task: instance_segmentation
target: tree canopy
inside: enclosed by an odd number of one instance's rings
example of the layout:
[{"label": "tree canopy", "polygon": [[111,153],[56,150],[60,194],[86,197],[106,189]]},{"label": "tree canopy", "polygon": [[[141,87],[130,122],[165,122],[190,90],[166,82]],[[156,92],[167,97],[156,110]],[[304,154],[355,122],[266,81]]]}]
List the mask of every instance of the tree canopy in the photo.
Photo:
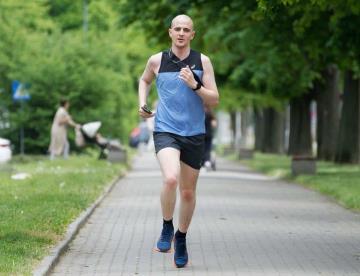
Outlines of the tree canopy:
[{"label": "tree canopy", "polygon": [[[48,133],[58,100],[62,97],[67,97],[71,100],[74,119],[82,123],[91,120],[103,120],[104,130],[112,137],[126,137],[130,129],[136,122],[136,91],[137,81],[147,59],[155,50],[169,47],[168,29],[172,18],[179,13],[189,14],[195,22],[196,37],[192,46],[210,56],[214,64],[217,80],[220,90],[222,107],[228,110],[235,110],[247,106],[280,107],[290,100],[306,93],[314,87],[314,83],[323,81],[322,73],[329,64],[336,64],[341,70],[350,70],[359,76],[360,48],[360,2],[356,0],[307,0],[303,1],[291,0],[243,0],[205,1],[201,0],[159,1],[140,0],[136,1],[94,0],[81,1],[57,0],[41,0],[24,2],[19,0],[0,0],[0,7],[0,98],[1,118],[10,122],[10,127],[0,129],[16,143],[18,127],[23,124],[30,135],[27,142],[33,151],[44,151],[49,138]],[[29,84],[32,98],[26,105],[23,113],[19,113],[19,105],[11,100],[11,83],[14,79]]]},{"label": "tree canopy", "polygon": [[[70,112],[76,122],[83,123],[99,119],[104,124],[100,131],[108,137],[121,138],[125,142],[130,131],[137,123],[137,80],[143,68],[138,63],[144,64],[149,53],[149,49],[141,32],[133,26],[119,28],[116,7],[111,1],[88,1],[87,14],[85,19],[84,8],[80,1],[47,1],[43,0],[26,2],[22,1],[2,0],[0,4],[0,38],[0,106],[1,112],[0,121],[8,123],[0,131],[3,136],[10,137],[17,150],[19,126],[25,127],[25,143],[27,152],[46,153],[48,145],[51,123],[60,99],[67,98],[71,103]],[[21,112],[20,103],[12,101],[11,84],[14,79],[30,86],[31,100],[23,104],[23,111]],[[83,28],[86,19],[88,28]]]},{"label": "tree canopy", "polygon": [[[149,37],[156,38],[160,44],[164,44],[168,39],[164,30],[168,28],[171,18],[180,13],[186,13],[193,17],[197,34],[195,46],[209,54],[214,62],[219,85],[233,88],[224,90],[224,98],[231,98],[230,102],[235,104],[234,99],[239,99],[237,106],[254,102],[261,105],[267,102],[271,105],[277,102],[270,100],[275,98],[280,102],[300,95],[313,86],[313,82],[321,78],[321,71],[329,64],[335,63],[345,68],[358,71],[359,65],[359,11],[359,1],[352,0],[346,1],[337,1],[309,0],[305,1],[287,0],[258,1],[250,0],[200,1],[166,1],[156,2],[144,0],[134,2],[123,2],[122,22],[128,24],[132,22],[140,22]],[[227,94],[231,91],[238,91],[242,96]],[[136,16],[141,12],[142,18]],[[149,8],[143,10],[144,5]]]}]

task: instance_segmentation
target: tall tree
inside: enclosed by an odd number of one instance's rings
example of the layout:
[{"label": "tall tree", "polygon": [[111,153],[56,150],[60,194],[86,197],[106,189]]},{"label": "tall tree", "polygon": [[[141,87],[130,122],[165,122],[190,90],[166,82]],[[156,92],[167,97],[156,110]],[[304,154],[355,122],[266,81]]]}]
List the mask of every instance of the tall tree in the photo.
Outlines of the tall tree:
[{"label": "tall tree", "polygon": [[317,108],[317,138],[318,158],[330,161],[334,161],[336,150],[336,146],[340,114],[340,99],[339,82],[340,74],[338,68],[334,65],[329,65],[322,73],[323,82],[318,81],[315,85]]},{"label": "tall tree", "polygon": [[343,103],[340,125],[339,139],[338,144],[338,148],[335,161],[341,163],[347,162],[354,163],[359,163],[359,151],[360,153],[359,142],[360,138],[359,136],[360,122],[359,124],[360,111],[359,107],[360,97],[360,81],[354,78],[354,75],[352,71],[346,71],[345,74],[344,86]]},{"label": "tall tree", "polygon": [[[202,35],[199,44],[206,49],[210,49],[220,83],[233,88],[234,94],[227,95],[239,106],[247,97],[238,93],[243,92],[269,99],[274,98],[281,102],[289,99],[293,108],[292,116],[305,116],[297,118],[291,121],[299,121],[306,125],[306,129],[310,129],[310,122],[308,114],[308,93],[313,90],[316,82],[326,81],[330,82],[323,87],[329,87],[332,81],[321,74],[332,64],[337,64],[340,69],[346,69],[357,70],[359,57],[359,20],[360,2],[355,0],[343,1],[332,0],[328,1],[318,0],[308,0],[304,1],[290,0],[255,1],[245,0],[240,1],[230,0],[218,2],[188,1],[179,1],[175,4],[168,1],[153,3],[147,0],[139,0],[133,7],[132,3],[126,2],[124,9],[131,12],[124,18],[126,22],[136,21],[136,15],[144,5],[152,8],[141,13],[149,20],[139,22],[149,30],[149,34],[157,37],[159,41],[164,41],[166,34],[156,34],[160,29],[168,26],[169,20],[176,11],[189,13],[195,20],[195,24]],[[290,148],[295,152],[311,153],[311,145],[308,141],[309,136],[298,135],[294,132],[292,136],[303,139],[305,141],[290,140],[295,142]],[[324,107],[327,102],[323,102],[320,106],[335,113],[334,105]],[[321,126],[325,136],[334,135],[328,128]],[[331,125],[336,125],[336,116],[331,116]],[[300,105],[305,107],[303,113],[296,111]],[[164,21],[160,20],[153,22],[157,18],[164,18]],[[272,106],[271,100],[267,106]],[[211,20],[211,28],[208,27]],[[292,130],[298,129],[294,126]],[[323,93],[328,93],[325,89]]]}]

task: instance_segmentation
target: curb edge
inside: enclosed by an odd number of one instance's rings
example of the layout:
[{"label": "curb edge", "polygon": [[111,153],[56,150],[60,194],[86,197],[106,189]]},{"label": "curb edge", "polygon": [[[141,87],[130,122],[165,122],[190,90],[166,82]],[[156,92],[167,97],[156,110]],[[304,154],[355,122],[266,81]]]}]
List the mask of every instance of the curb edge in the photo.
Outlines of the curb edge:
[{"label": "curb edge", "polygon": [[124,172],[119,176],[115,177],[110,183],[106,188],[105,186],[103,193],[98,197],[96,201],[79,215],[67,228],[66,234],[63,239],[59,242],[52,248],[47,256],[43,258],[41,262],[33,272],[33,276],[47,276],[55,266],[58,262],[63,253],[66,251],[69,245],[74,238],[82,227],[87,221],[94,211],[111,191],[119,181],[122,178],[128,173]]}]

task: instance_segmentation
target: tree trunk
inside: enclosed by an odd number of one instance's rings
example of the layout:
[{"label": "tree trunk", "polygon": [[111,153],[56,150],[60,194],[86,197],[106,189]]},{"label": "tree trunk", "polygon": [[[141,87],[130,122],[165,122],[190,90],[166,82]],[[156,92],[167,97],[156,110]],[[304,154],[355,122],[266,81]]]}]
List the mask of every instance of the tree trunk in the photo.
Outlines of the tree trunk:
[{"label": "tree trunk", "polygon": [[289,145],[289,149],[288,153],[291,155],[312,155],[311,137],[310,116],[310,111],[311,95],[312,94],[308,93],[296,98],[290,100],[290,126]]},{"label": "tree trunk", "polygon": [[231,111],[230,114],[230,120],[232,136],[233,136],[232,138],[232,142],[231,147],[234,148],[235,148],[236,140],[236,111]]},{"label": "tree trunk", "polygon": [[247,143],[247,133],[248,123],[248,119],[249,113],[248,115],[248,110],[243,110],[245,111],[241,111],[241,139],[240,143],[241,147],[246,147]]},{"label": "tree trunk", "polygon": [[317,96],[317,157],[324,160],[333,161],[335,157],[336,147],[336,138],[338,135],[339,117],[339,92],[338,88],[339,76],[339,72],[336,66],[328,66],[328,68],[323,72],[324,84],[318,84],[316,88]]},{"label": "tree trunk", "polygon": [[284,114],[281,112],[279,112],[273,108],[265,108],[264,111],[264,141],[263,148],[264,152],[269,153],[283,153],[284,149],[284,126],[285,128]]},{"label": "tree trunk", "polygon": [[263,152],[264,150],[264,123],[263,110],[255,107],[254,109],[255,121],[255,150]]},{"label": "tree trunk", "polygon": [[352,71],[346,71],[344,75],[344,86],[343,101],[339,131],[337,146],[336,156],[335,161],[339,163],[359,163],[359,141],[360,123],[359,119],[360,115],[359,104],[360,85],[359,80],[355,79]]}]

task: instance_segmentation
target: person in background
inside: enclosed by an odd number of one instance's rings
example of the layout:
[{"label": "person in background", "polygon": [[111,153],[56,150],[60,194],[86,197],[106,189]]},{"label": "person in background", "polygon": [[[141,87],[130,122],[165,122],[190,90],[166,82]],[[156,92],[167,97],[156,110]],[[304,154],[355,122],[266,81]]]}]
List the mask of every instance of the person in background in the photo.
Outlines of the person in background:
[{"label": "person in background", "polygon": [[138,147],[140,151],[141,152],[145,151],[150,138],[150,132],[147,121],[144,119],[143,118],[139,124],[140,133],[139,136],[139,147]]},{"label": "person in background", "polygon": [[68,112],[70,105],[69,101],[64,99],[60,101],[60,106],[57,111],[54,117],[51,129],[51,140],[49,148],[50,158],[52,161],[56,157],[62,155],[64,159],[68,158],[70,149],[69,143],[67,137],[67,128],[69,125],[75,128],[80,128],[80,125],[76,124],[72,119]]},{"label": "person in background", "polygon": [[206,129],[205,138],[205,147],[203,159],[203,166],[207,169],[209,170],[212,166],[211,161],[211,156],[212,144],[214,129],[215,129],[217,125],[217,121],[215,116],[210,107],[205,106],[205,131]]}]

